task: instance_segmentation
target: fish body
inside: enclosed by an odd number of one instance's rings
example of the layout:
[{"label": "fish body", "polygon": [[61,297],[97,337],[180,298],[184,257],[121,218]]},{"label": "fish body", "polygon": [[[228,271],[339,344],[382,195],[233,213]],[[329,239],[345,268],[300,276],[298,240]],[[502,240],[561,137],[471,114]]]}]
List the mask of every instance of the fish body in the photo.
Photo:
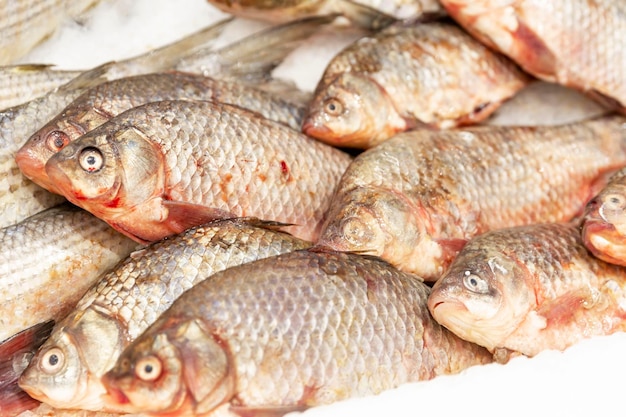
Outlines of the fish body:
[{"label": "fish body", "polygon": [[51,157],[46,164],[46,172],[50,179],[68,200],[84,208],[139,242],[155,241],[216,218],[250,216],[292,224],[287,230],[300,238],[312,241],[316,239],[334,188],[351,159],[348,154],[312,139],[280,123],[266,119],[258,114],[235,106],[207,101],[174,101],[151,102],[126,111],[71,143]]},{"label": "fish body", "polygon": [[626,169],[622,169],[611,176],[608,183],[587,205],[582,220],[582,235],[585,246],[596,256],[604,261],[619,265],[626,266]]},{"label": "fish body", "polygon": [[305,106],[275,97],[273,94],[233,81],[222,81],[196,74],[176,72],[156,73],[124,78],[103,83],[88,90],[69,104],[66,108],[29,138],[16,154],[16,161],[21,171],[30,179],[39,185],[51,191],[55,191],[45,172],[45,164],[50,157],[70,142],[128,109],[154,101],[179,99],[194,100],[214,100],[240,106],[257,112],[268,118],[284,123],[295,129],[299,129]]},{"label": "fish body", "polygon": [[477,1],[455,0],[442,0],[441,2],[451,16],[484,43],[510,57],[529,73],[541,79],[572,87],[590,94],[606,103],[607,99],[624,113],[626,106],[626,51],[624,47],[626,36],[626,3],[622,0],[598,0],[594,1],[580,0],[561,0],[546,2],[527,0],[487,0]]},{"label": "fish body", "polygon": [[602,261],[591,255],[584,247],[578,226],[572,223],[545,223],[496,230],[477,236],[464,247],[443,277],[434,284],[428,303],[431,312],[437,321],[462,338],[476,343],[494,352],[500,350],[531,356],[548,349],[562,350],[584,339],[600,335],[606,335],[626,329],[625,299],[626,293],[626,269]]},{"label": "fish body", "polygon": [[[211,275],[226,268],[266,257],[308,247],[312,244],[284,233],[276,225],[252,219],[228,219],[214,222],[188,230],[181,234],[154,244],[131,255],[109,272],[90,288],[70,314],[54,328],[53,333],[34,358],[20,380],[21,386],[34,397],[52,406],[64,409],[74,408],[100,411],[104,406],[99,395],[105,392],[99,378],[113,366],[121,351],[136,338],[165,311],[180,294]],[[61,360],[52,367],[49,358],[54,355]]]},{"label": "fish body", "polygon": [[0,67],[0,110],[16,106],[41,96],[50,91],[68,82],[72,79],[77,77],[83,71],[62,70],[58,70],[49,65],[33,64],[28,65],[16,65]]},{"label": "fish body", "polygon": [[67,204],[46,210],[15,225],[0,229],[0,239],[3,249],[0,254],[0,341],[35,324],[52,319],[57,320],[69,312],[84,293],[97,279],[99,275],[117,263],[137,247],[136,243],[114,230],[105,223],[83,210]]},{"label": "fish body", "polygon": [[31,0],[27,1],[1,0],[0,5],[0,14],[2,18],[0,22],[0,65],[7,65],[25,55],[44,39],[53,33],[67,19],[76,18],[99,2],[95,0]]},{"label": "fish body", "polygon": [[585,205],[607,181],[603,175],[626,165],[626,126],[622,117],[616,116],[557,126],[519,127],[480,126],[446,131],[417,130],[403,133],[357,156],[344,174],[333,197],[318,244],[337,250],[354,251],[381,256],[401,269],[416,273],[433,282],[438,279],[468,239],[492,229],[539,222],[568,221],[583,211]]},{"label": "fish body", "polygon": [[259,409],[288,411],[381,392],[407,382],[432,379],[438,375],[456,373],[470,366],[491,362],[491,356],[473,344],[463,342],[441,327],[431,318],[425,304],[430,290],[419,277],[401,272],[379,259],[353,254],[305,251],[292,252],[227,269],[198,284],[178,298],[166,312],[122,353],[115,366],[102,378],[108,392],[106,401],[123,407],[128,412],[177,415],[207,415],[224,403],[242,411]]},{"label": "fish body", "polygon": [[361,38],[336,55],[328,65],[316,89],[302,127],[306,134],[331,144],[343,147],[369,148],[400,132],[422,125],[438,128],[450,128],[460,125],[477,123],[489,116],[503,102],[527,85],[529,78],[510,60],[493,52],[452,23],[434,22],[405,25],[395,25],[370,36]]}]

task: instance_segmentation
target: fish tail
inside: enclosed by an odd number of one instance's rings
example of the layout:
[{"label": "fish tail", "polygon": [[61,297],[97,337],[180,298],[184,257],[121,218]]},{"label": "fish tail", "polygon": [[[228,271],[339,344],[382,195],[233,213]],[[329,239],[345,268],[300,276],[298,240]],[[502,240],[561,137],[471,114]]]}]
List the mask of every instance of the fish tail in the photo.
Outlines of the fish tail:
[{"label": "fish tail", "polygon": [[174,42],[143,54],[120,62],[122,65],[126,64],[135,68],[145,68],[144,72],[155,72],[170,69],[176,65],[183,58],[197,51],[201,48],[204,50],[211,50],[213,44],[220,36],[228,24],[234,20],[233,16],[221,20],[214,24],[204,28],[180,39]]},{"label": "fish tail", "polygon": [[[196,52],[192,62],[183,63],[185,67],[202,68],[205,64],[211,67],[220,74],[212,72],[208,75],[216,77],[225,76],[252,82],[259,82],[270,79],[272,70],[278,66],[285,58],[323,25],[331,23],[338,15],[326,15],[301,19],[281,25],[272,27],[246,37],[241,40],[226,46],[215,52],[203,53],[204,49]],[[191,72],[199,72],[191,68]],[[217,64],[218,69],[214,68]]]},{"label": "fish tail", "polygon": [[395,17],[360,3],[350,0],[341,0],[337,2],[338,12],[353,24],[363,29],[370,30],[379,30],[388,26],[398,20]]}]

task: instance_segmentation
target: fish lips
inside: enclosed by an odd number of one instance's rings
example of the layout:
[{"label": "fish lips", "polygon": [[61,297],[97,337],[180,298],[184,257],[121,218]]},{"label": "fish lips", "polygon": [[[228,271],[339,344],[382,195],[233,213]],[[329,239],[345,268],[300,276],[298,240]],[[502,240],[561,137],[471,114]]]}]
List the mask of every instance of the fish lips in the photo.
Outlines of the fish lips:
[{"label": "fish lips", "polygon": [[23,147],[16,153],[15,160],[22,173],[31,180],[42,187],[52,192],[60,194],[60,191],[55,187],[54,183],[50,181],[48,176],[46,175],[45,164],[41,159],[36,150],[28,147]]}]

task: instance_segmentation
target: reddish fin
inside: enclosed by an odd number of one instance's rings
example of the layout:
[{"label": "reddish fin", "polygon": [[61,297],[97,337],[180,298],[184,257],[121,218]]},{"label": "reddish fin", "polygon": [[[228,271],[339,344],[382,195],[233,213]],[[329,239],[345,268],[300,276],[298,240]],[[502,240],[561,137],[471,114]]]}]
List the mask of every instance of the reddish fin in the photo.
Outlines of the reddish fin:
[{"label": "reddish fin", "polygon": [[26,367],[35,352],[49,336],[54,325],[54,321],[47,321],[49,322],[40,323],[20,332],[0,343],[0,417],[13,416],[37,406],[39,402],[31,397],[18,386],[17,381],[22,372]]},{"label": "reddish fin", "polygon": [[565,294],[553,300],[547,301],[538,309],[537,313],[542,316],[547,320],[547,326],[549,327],[569,324],[581,310],[587,305],[591,306],[593,303],[592,296],[588,291],[580,290]]},{"label": "reddish fin", "polygon": [[514,43],[517,47],[513,57],[521,66],[537,77],[552,81],[556,81],[557,76],[557,59],[541,38],[534,33],[524,22],[519,21],[518,29],[513,34],[515,39]]},{"label": "reddish fin", "polygon": [[163,205],[168,211],[168,217],[166,221],[167,226],[175,233],[180,233],[192,227],[195,227],[217,219],[223,219],[237,217],[226,211],[202,205],[167,200],[163,200]]},{"label": "reddish fin", "polygon": [[444,271],[456,257],[466,244],[468,240],[462,239],[435,239],[442,249],[442,254],[441,258],[443,263]]}]

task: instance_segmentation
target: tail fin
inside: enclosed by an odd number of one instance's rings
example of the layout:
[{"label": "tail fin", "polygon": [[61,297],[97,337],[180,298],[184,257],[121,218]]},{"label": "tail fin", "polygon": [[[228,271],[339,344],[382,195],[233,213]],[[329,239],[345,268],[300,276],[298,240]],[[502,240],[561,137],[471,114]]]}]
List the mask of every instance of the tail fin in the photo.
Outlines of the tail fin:
[{"label": "tail fin", "polygon": [[183,59],[176,69],[195,73],[199,73],[216,78],[232,78],[252,82],[261,82],[271,78],[271,71],[281,63],[287,55],[299,46],[322,26],[333,21],[338,15],[326,15],[302,19],[269,28],[226,46],[217,51],[203,49]]}]

